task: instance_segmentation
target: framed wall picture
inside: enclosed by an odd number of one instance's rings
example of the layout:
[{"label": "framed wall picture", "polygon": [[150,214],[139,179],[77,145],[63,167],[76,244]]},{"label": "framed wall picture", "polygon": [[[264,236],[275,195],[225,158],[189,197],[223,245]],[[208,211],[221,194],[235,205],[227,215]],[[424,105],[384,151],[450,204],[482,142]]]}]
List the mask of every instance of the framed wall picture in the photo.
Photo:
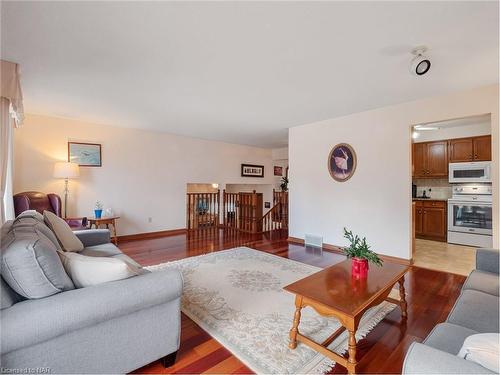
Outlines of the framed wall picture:
[{"label": "framed wall picture", "polygon": [[340,182],[344,182],[350,179],[354,173],[357,165],[357,161],[356,154],[354,150],[350,145],[345,143],[341,143],[334,146],[331,151],[328,158],[328,169],[331,176],[334,180]]},{"label": "framed wall picture", "polygon": [[245,164],[241,164],[241,176],[244,177],[258,177],[263,178],[264,176],[264,166],[260,165]]},{"label": "framed wall picture", "polygon": [[102,163],[101,144],[86,143],[78,142],[68,142],[68,161],[76,163],[83,167],[101,167]]},{"label": "framed wall picture", "polygon": [[274,176],[283,176],[283,167],[279,166],[274,166]]}]

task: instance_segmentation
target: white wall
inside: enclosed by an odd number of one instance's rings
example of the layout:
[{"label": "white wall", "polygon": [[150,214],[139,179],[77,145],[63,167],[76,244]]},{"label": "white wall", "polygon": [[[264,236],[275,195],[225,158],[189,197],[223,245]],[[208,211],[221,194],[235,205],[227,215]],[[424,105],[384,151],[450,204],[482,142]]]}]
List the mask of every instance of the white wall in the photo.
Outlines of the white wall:
[{"label": "white wall", "polygon": [[[366,237],[376,252],[407,259],[411,258],[411,125],[491,113],[493,154],[493,197],[494,245],[499,248],[499,155],[498,84],[452,95],[431,98],[373,110],[292,128],[289,131],[290,185],[290,236],[301,238],[307,233],[324,235],[324,242],[337,245],[346,245],[341,229],[345,226]],[[351,144],[356,152],[358,160],[357,169],[353,177],[345,183],[336,182],[330,177],[327,167],[327,159],[332,146],[343,142]]]},{"label": "white wall", "polygon": [[283,170],[283,176],[274,176],[274,188],[279,191],[281,190],[281,183],[282,177],[286,176],[286,170],[289,165],[288,156],[288,147],[284,147],[286,148],[282,148],[272,149],[273,166],[281,166]]},{"label": "white wall", "polygon": [[[51,117],[28,115],[23,126],[15,131],[14,192],[33,190],[58,193],[63,197],[64,182],[52,177],[54,162],[67,159],[67,141],[102,143],[102,168],[80,168],[81,178],[70,182],[71,195],[68,215],[92,215],[95,201],[101,200],[105,207],[111,207],[122,216],[118,223],[118,233],[122,235],[181,228],[185,227],[186,183],[217,183],[221,186],[227,183],[254,183],[256,179],[241,177],[241,163],[260,164],[265,165],[265,177],[259,182],[270,184],[274,181],[272,170],[272,150],[178,136],[165,133],[98,125]],[[150,216],[153,222],[148,222]]]}]

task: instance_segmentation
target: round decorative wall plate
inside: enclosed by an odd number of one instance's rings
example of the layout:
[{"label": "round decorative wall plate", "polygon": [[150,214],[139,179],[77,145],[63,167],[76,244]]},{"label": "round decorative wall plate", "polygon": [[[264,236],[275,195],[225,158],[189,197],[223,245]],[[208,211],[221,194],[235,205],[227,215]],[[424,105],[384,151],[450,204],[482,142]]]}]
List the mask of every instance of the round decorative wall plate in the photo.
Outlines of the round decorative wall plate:
[{"label": "round decorative wall plate", "polygon": [[333,179],[339,182],[344,182],[350,179],[354,173],[356,168],[357,163],[356,154],[353,148],[349,144],[341,143],[334,146],[331,151],[328,158],[328,169],[330,174]]}]

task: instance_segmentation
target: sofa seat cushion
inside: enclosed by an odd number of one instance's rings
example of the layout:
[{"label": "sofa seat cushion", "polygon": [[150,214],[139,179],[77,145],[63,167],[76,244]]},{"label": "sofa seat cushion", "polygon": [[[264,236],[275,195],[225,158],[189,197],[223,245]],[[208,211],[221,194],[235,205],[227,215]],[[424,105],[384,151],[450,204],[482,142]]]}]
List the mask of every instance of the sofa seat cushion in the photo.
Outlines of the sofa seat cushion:
[{"label": "sofa seat cushion", "polygon": [[79,254],[87,256],[102,257],[108,257],[123,254],[118,247],[111,243],[105,243],[98,245],[85,247]]},{"label": "sofa seat cushion", "polygon": [[486,333],[490,332],[495,333],[499,333],[499,297],[475,290],[463,290],[460,296],[457,300],[451,312],[448,317],[447,322],[475,330],[479,333]]},{"label": "sofa seat cushion", "polygon": [[477,334],[477,331],[450,323],[444,323],[437,324],[423,343],[427,345],[454,355],[458,354],[462,346],[465,339],[469,336]]},{"label": "sofa seat cushion", "polygon": [[498,274],[479,270],[473,270],[467,279],[463,287],[464,290],[475,290],[487,293],[492,295],[499,296],[499,291],[500,279]]},{"label": "sofa seat cushion", "polygon": [[[51,240],[38,230],[37,220],[32,218],[24,218],[20,220],[15,220],[6,235],[2,236],[0,258],[2,279],[18,294],[29,299],[43,298],[67,290],[74,289],[74,285],[66,273],[57,254],[57,249]],[[29,226],[28,221],[36,223]]]}]

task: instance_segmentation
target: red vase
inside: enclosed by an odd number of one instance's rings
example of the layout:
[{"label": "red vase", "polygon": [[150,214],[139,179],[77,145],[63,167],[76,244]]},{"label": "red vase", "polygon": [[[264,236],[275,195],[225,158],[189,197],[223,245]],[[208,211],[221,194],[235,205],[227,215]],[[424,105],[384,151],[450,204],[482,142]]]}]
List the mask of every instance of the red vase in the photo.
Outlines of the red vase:
[{"label": "red vase", "polygon": [[362,278],[366,278],[368,273],[368,261],[367,259],[357,258],[352,258],[352,275],[356,277]]}]

